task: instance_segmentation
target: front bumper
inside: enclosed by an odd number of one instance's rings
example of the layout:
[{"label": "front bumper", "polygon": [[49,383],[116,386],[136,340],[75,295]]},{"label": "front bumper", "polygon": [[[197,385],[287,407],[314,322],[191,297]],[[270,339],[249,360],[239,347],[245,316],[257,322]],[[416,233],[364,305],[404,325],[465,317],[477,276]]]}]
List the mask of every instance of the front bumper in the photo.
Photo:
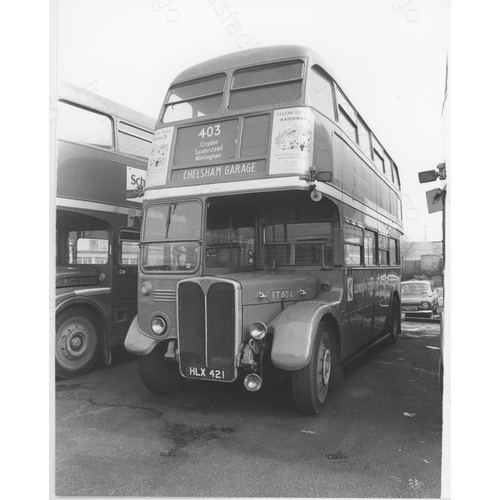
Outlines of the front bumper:
[{"label": "front bumper", "polygon": [[411,316],[415,315],[416,316],[433,314],[433,310],[431,309],[424,309],[419,306],[406,306],[402,305],[401,308],[402,313],[403,313],[407,316]]}]

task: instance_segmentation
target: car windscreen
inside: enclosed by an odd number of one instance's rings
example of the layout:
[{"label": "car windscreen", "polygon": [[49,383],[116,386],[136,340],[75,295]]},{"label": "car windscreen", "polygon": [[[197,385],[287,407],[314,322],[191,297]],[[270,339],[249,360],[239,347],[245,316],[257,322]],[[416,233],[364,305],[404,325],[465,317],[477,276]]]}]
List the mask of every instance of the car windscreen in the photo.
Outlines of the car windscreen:
[{"label": "car windscreen", "polygon": [[429,285],[425,284],[403,284],[402,287],[402,294],[410,295],[419,294],[431,293],[431,291]]}]

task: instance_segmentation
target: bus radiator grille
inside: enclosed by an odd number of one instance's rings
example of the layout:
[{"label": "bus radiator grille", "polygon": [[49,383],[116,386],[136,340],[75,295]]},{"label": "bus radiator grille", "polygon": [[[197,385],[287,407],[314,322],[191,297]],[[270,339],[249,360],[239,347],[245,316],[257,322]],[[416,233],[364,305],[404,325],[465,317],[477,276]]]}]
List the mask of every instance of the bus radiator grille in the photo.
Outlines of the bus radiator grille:
[{"label": "bus radiator grille", "polygon": [[186,366],[204,366],[216,369],[224,369],[232,372],[234,368],[235,336],[235,290],[231,284],[219,282],[212,283],[205,293],[197,282],[184,282],[179,284],[178,292],[179,296],[178,312],[179,324],[179,339],[181,370]]}]

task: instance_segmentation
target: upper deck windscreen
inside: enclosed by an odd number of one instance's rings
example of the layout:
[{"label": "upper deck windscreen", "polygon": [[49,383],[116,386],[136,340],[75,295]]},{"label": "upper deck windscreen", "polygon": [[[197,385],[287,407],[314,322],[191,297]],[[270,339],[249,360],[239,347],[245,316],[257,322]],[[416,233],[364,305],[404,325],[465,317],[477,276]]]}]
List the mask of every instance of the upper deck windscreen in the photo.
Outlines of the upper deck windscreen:
[{"label": "upper deck windscreen", "polygon": [[216,113],[221,106],[226,74],[219,74],[214,76],[203,78],[183,84],[174,86],[170,89],[167,100],[167,103],[162,121],[165,123],[168,122],[210,115]]},{"label": "upper deck windscreen", "polygon": [[277,65],[269,65],[243,69],[239,70],[234,73],[228,105],[229,110],[234,110],[297,101],[301,95],[304,62],[299,61]]}]

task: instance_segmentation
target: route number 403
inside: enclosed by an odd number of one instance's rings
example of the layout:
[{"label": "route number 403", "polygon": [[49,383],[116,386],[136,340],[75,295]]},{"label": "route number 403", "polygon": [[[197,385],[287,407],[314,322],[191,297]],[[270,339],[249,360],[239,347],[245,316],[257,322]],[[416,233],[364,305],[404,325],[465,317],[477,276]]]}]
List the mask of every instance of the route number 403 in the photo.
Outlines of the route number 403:
[{"label": "route number 403", "polygon": [[216,136],[220,135],[221,132],[220,128],[220,124],[216,124],[212,126],[205,127],[199,132],[198,136],[200,136],[204,139],[206,135],[208,137]]}]

